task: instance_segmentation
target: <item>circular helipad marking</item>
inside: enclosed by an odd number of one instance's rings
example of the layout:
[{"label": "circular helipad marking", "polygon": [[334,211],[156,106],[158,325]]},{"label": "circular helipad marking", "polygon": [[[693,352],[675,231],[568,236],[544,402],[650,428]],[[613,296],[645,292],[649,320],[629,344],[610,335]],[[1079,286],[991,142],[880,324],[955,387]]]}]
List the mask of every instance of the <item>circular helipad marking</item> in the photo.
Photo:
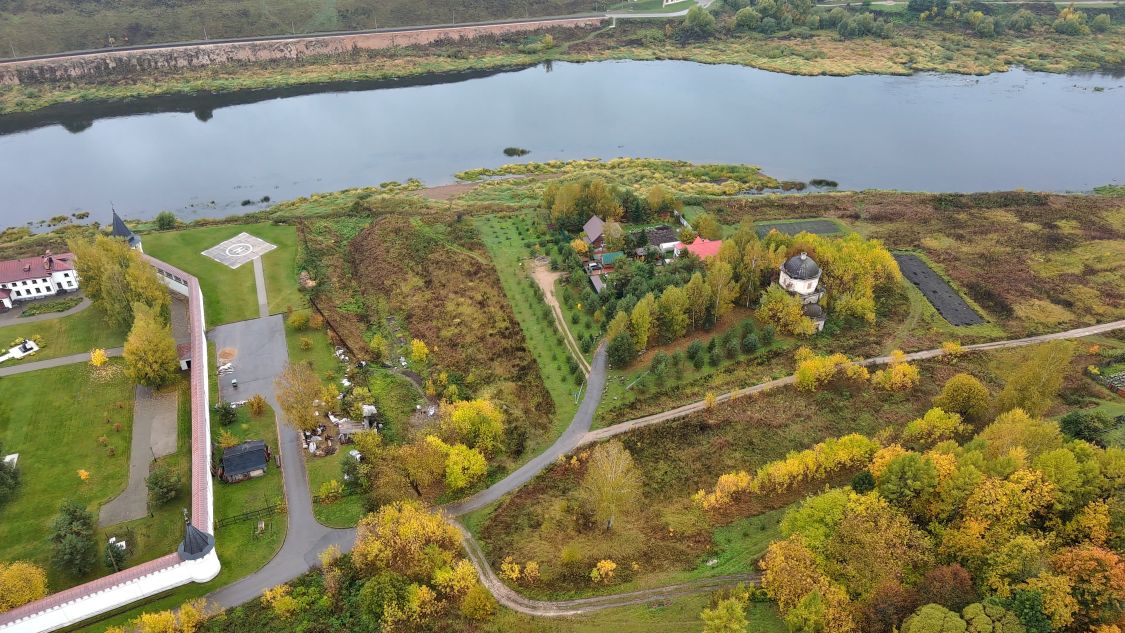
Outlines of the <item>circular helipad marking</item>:
[{"label": "circular helipad marking", "polygon": [[237,243],[231,245],[226,248],[226,255],[233,257],[240,257],[249,253],[254,249],[249,244],[243,243]]}]

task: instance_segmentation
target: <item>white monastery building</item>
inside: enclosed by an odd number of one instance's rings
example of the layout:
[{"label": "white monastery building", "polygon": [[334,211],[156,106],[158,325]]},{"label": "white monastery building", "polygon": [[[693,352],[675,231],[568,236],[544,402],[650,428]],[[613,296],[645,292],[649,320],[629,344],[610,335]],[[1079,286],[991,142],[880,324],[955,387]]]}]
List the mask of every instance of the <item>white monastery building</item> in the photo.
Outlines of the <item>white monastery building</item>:
[{"label": "white monastery building", "polygon": [[803,306],[803,313],[815,323],[818,331],[822,330],[826,321],[826,315],[823,308],[819,303],[824,294],[824,288],[820,284],[821,270],[818,264],[804,252],[786,260],[780,267],[779,285],[783,288],[801,299]]},{"label": "white monastery building", "polygon": [[69,253],[53,255],[48,251],[41,257],[25,258],[0,262],[0,304],[4,310],[11,309],[15,303],[79,290],[79,281],[74,266],[74,256]]}]

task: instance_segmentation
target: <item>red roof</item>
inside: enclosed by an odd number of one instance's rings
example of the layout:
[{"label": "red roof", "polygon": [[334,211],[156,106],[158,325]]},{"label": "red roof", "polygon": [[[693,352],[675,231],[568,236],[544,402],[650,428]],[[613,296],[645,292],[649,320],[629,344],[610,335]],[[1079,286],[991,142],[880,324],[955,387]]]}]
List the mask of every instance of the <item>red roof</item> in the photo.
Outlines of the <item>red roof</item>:
[{"label": "red roof", "polygon": [[51,273],[57,271],[74,270],[74,256],[69,252],[52,256],[52,269],[46,270],[44,257],[23,258],[14,260],[0,261],[0,283],[5,283],[50,277]]},{"label": "red roof", "polygon": [[709,240],[699,237],[690,244],[684,244],[681,242],[676,245],[677,250],[686,250],[700,258],[705,259],[717,255],[721,248],[722,240]]}]

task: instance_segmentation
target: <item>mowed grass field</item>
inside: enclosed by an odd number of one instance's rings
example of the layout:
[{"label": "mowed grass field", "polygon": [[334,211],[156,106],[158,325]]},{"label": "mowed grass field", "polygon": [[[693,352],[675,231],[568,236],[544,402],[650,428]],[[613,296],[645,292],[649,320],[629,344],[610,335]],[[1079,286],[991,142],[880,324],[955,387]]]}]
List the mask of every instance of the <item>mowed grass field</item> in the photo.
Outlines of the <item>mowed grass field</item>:
[{"label": "mowed grass field", "polygon": [[[476,226],[495,266],[504,292],[522,329],[528,349],[536,359],[543,380],[555,404],[556,409],[553,424],[553,432],[547,440],[552,441],[569,423],[577,408],[576,395],[585,382],[580,374],[572,374],[566,365],[569,352],[547,308],[534,289],[534,283],[524,266],[533,255],[522,242],[531,237],[526,228],[529,217],[522,215],[512,216],[488,216],[478,220]],[[538,453],[537,448],[527,454]]]},{"label": "mowed grass field", "polygon": [[[518,633],[602,633],[606,631],[617,633],[677,633],[701,630],[703,623],[698,614],[710,604],[707,594],[673,599],[663,604],[630,606],[604,610],[584,617],[555,619],[535,618],[503,609],[485,630]],[[784,633],[788,630],[771,603],[750,603],[747,609],[748,633]]]},{"label": "mowed grass field", "polygon": [[107,326],[104,319],[104,315],[97,306],[92,305],[78,313],[56,319],[27,323],[17,322],[0,328],[0,346],[5,351],[16,339],[29,338],[37,335],[42,337],[43,343],[40,351],[23,359],[5,361],[0,367],[6,367],[39,360],[45,360],[75,354],[88,352],[95,347],[106,348],[122,346],[128,331],[114,329]]},{"label": "mowed grass field", "polygon": [[[53,592],[104,574],[100,551],[94,571],[87,577],[78,578],[54,569],[50,566],[51,548],[48,536],[59,507],[67,500],[76,500],[97,516],[100,507],[123,490],[127,481],[133,413],[134,387],[124,374],[122,362],[115,360],[98,372],[84,363],[0,378],[0,443],[5,454],[18,453],[22,483],[15,496],[0,508],[0,561],[28,560],[48,569],[49,590]],[[86,470],[90,476],[84,481],[79,477],[78,470]]]},{"label": "mowed grass field", "polygon": [[194,275],[199,279],[204,298],[204,306],[208,327],[259,317],[252,261],[248,262],[233,270],[202,254],[203,251],[243,232],[251,234],[278,247],[262,256],[270,314],[306,307],[306,302],[298,290],[296,265],[297,249],[297,232],[293,226],[258,223],[254,224],[230,224],[142,234],[142,239],[146,253]]}]

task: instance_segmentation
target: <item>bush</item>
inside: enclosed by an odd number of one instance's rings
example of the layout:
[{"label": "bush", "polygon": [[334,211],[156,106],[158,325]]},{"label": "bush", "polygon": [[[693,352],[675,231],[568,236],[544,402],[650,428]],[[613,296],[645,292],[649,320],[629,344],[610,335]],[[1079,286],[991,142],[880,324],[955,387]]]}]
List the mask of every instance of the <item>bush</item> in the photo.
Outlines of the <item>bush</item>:
[{"label": "bush", "polygon": [[237,419],[237,413],[235,408],[231,403],[225,402],[219,402],[212,407],[212,414],[222,426],[228,426],[234,423]]},{"label": "bush", "polygon": [[1111,17],[1107,14],[1103,13],[1096,16],[1091,20],[1090,25],[1091,29],[1095,32],[1101,33],[1107,31],[1112,24]]},{"label": "bush", "polygon": [[1086,22],[1086,14],[1071,7],[1066,7],[1060,12],[1058,17],[1053,24],[1054,30],[1061,34],[1073,36],[1082,35],[1086,35],[1090,33],[1090,28]]},{"label": "bush", "polygon": [[125,564],[127,557],[127,551],[123,548],[119,547],[117,543],[109,543],[105,543],[103,559],[106,568],[114,572],[119,571],[125,568]]},{"label": "bush", "polygon": [[181,474],[177,470],[167,467],[158,467],[150,473],[146,480],[149,496],[149,504],[153,507],[158,507],[167,503],[176,497],[182,484]]},{"label": "bush", "polygon": [[678,34],[680,41],[703,40],[708,39],[714,35],[716,30],[716,19],[705,9],[697,5],[690,8],[683,22],[678,30]]},{"label": "bush", "polygon": [[[0,462],[0,505],[14,496],[20,484],[20,474],[17,466],[9,463]],[[3,445],[0,445],[0,455],[4,455]]]},{"label": "bush", "polygon": [[734,24],[736,29],[741,30],[752,31],[757,29],[761,23],[761,16],[758,12],[751,8],[747,7],[737,11]]},{"label": "bush", "polygon": [[1026,32],[1032,29],[1035,22],[1035,15],[1026,9],[1020,9],[1007,19],[1006,27],[1010,30],[1018,32]]},{"label": "bush", "polygon": [[1104,446],[1104,434],[1115,426],[1113,419],[1103,412],[1073,411],[1060,418],[1060,429],[1067,435],[1073,438],[1084,440],[1093,444]]},{"label": "bush", "polygon": [[176,215],[169,211],[161,211],[155,218],[156,225],[159,230],[170,230],[175,228],[177,223]]},{"label": "bush", "polygon": [[306,329],[309,324],[309,314],[306,312],[292,312],[287,319],[289,326],[295,330],[300,331]]},{"label": "bush", "polygon": [[852,480],[851,487],[856,493],[863,494],[874,489],[876,484],[875,480],[870,471],[864,470],[856,475]]},{"label": "bush", "polygon": [[262,415],[266,409],[267,403],[264,397],[260,394],[256,394],[247,401],[248,409],[252,415],[256,417]]},{"label": "bush", "polygon": [[689,345],[686,351],[687,358],[694,363],[703,353],[703,345],[698,339]]}]

